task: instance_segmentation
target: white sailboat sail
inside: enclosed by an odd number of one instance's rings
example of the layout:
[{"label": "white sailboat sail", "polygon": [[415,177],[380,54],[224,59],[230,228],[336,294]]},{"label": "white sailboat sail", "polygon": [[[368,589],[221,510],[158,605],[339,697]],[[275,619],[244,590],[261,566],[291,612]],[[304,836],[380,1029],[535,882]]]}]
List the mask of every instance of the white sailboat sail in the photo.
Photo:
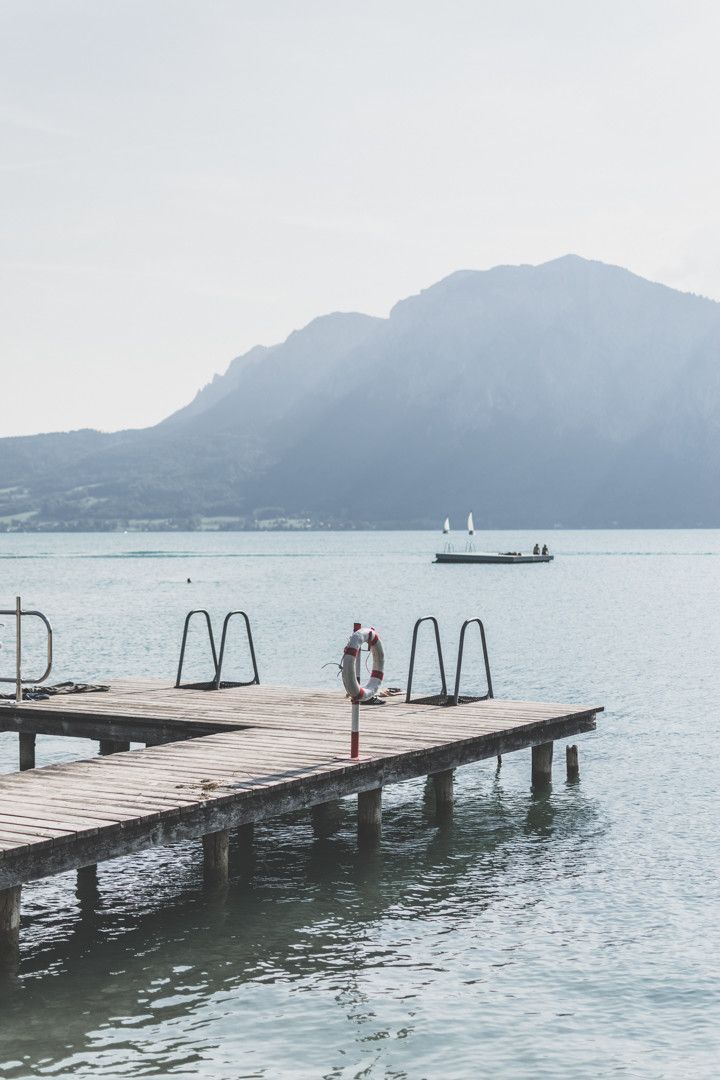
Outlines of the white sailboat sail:
[{"label": "white sailboat sail", "polygon": [[448,534],[450,531],[450,526],[449,519],[447,516],[446,518],[443,525],[443,534]]},{"label": "white sailboat sail", "polygon": [[472,512],[468,513],[467,525],[467,529],[470,536],[474,536],[474,525]]}]

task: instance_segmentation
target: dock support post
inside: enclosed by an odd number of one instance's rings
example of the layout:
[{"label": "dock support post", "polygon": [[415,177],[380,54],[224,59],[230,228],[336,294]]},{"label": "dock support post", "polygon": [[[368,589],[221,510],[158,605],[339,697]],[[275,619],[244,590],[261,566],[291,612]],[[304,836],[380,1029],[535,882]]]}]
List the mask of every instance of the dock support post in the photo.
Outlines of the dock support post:
[{"label": "dock support post", "polygon": [[99,754],[102,756],[107,756],[115,753],[127,751],[131,748],[129,742],[113,740],[99,740]]},{"label": "dock support post", "polygon": [[10,971],[16,966],[18,957],[21,901],[21,886],[13,886],[0,890],[0,970]]},{"label": "dock support post", "polygon": [[532,748],[532,775],[531,780],[533,788],[546,788],[551,785],[552,779],[553,742],[537,745]]},{"label": "dock support post", "polygon": [[340,813],[340,803],[337,799],[328,802],[315,805],[311,807],[311,820],[314,835],[319,838],[323,838],[329,836],[334,830],[337,824]]},{"label": "dock support post", "polygon": [[361,844],[371,844],[380,839],[382,824],[382,787],[358,793],[358,839]]},{"label": "dock support post", "polygon": [[36,758],[36,735],[33,733],[19,733],[19,771],[25,771],[35,768]]},{"label": "dock support post", "polygon": [[238,826],[235,831],[235,838],[238,846],[241,850],[248,849],[252,846],[254,839],[254,823],[251,822]]},{"label": "dock support post", "polygon": [[221,830],[203,836],[204,870],[204,880],[206,885],[212,887],[220,887],[226,885],[228,881],[229,861],[229,835],[227,830]]},{"label": "dock support post", "polygon": [[431,775],[434,791],[436,815],[440,818],[446,818],[452,815],[454,799],[454,770],[445,770]]},{"label": "dock support post", "polygon": [[77,872],[76,887],[76,894],[81,903],[94,906],[99,896],[98,889],[97,866],[95,863],[90,865],[78,868]]},{"label": "dock support post", "polygon": [[570,784],[579,781],[579,762],[577,745],[566,745],[566,768],[567,780]]}]

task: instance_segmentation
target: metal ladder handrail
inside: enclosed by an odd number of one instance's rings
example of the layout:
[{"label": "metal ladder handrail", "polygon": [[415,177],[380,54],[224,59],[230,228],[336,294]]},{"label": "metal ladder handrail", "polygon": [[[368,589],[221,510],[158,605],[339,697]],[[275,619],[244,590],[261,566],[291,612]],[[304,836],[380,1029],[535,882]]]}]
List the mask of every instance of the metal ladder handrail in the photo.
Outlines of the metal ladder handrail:
[{"label": "metal ladder handrail", "polygon": [[465,635],[468,626],[475,624],[479,625],[487,683],[487,693],[479,697],[475,696],[473,700],[484,700],[493,698],[493,692],[489,661],[484,625],[479,618],[473,618],[465,621],[462,625],[460,635],[454,692],[452,700],[453,705],[457,705],[459,701],[459,694]]},{"label": "metal ladder handrail", "polygon": [[[21,597],[16,597],[16,605],[14,609],[0,609],[0,615],[7,615],[14,616],[16,620],[16,672],[14,677],[0,677],[0,682],[14,683],[16,687],[16,701],[19,705],[22,701],[22,685],[43,683],[49,675],[52,668],[53,656],[53,634],[51,624],[45,615],[38,610],[22,610]],[[43,674],[38,678],[29,679],[22,677],[22,621],[23,617],[37,617],[44,623],[47,633],[47,665]]]},{"label": "metal ladder handrail", "polygon": [[209,688],[214,687],[219,676],[218,657],[215,644],[210,615],[207,609],[192,609],[187,615],[185,619],[175,688],[181,688],[181,679],[190,621],[194,615],[203,615],[206,621],[212,655],[214,672],[212,679],[208,683],[196,684],[186,684],[186,688]]},{"label": "metal ladder handrail", "polygon": [[406,695],[406,703],[410,703],[416,651],[418,633],[420,625],[428,620],[433,624],[438,657],[442,688],[441,693],[443,699],[447,699],[447,687],[441,642],[438,621],[436,617],[432,616],[426,616],[417,620],[414,626],[411,649],[410,662]]},{"label": "metal ladder handrail", "polygon": [[[233,610],[226,615],[223,624],[220,648],[215,681],[215,689],[255,685],[260,683],[252,634],[249,617],[246,612],[239,610]],[[221,674],[226,642],[228,626],[233,616],[243,616],[245,623],[254,675],[251,680],[234,682],[221,682]]]}]

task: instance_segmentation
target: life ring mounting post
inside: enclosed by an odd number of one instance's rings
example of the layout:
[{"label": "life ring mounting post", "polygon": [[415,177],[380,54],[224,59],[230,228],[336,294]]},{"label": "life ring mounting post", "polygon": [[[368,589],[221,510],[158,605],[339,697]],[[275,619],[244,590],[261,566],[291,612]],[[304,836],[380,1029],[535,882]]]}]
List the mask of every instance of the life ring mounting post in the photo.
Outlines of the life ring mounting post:
[{"label": "life ring mounting post", "polygon": [[[373,627],[365,627],[355,622],[353,632],[348,641],[343,653],[341,668],[344,687],[351,700],[352,710],[351,735],[351,758],[355,759],[359,758],[359,723],[360,703],[369,701],[376,697],[384,679],[384,650],[377,630]],[[367,645],[372,657],[372,667],[370,679],[364,687],[360,682],[360,655],[363,645]]]}]

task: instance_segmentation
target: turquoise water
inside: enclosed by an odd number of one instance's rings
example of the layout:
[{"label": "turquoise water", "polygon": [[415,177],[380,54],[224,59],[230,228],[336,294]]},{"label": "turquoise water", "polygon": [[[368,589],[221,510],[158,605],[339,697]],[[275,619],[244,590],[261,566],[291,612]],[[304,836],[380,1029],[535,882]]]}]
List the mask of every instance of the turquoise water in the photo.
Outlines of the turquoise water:
[{"label": "turquoise water", "polygon": [[[9,607],[16,593],[48,614],[56,630],[56,677],[92,680],[124,675],[173,676],[184,612],[193,606],[246,608],[252,616],[262,681],[325,687],[354,620],[374,623],[384,634],[390,683],[404,683],[413,620],[424,613],[440,616],[450,667],[462,618],[479,614],[486,622],[496,695],[606,704],[597,733],[579,738],[581,783],[568,788],[558,760],[552,793],[535,797],[529,791],[529,751],[459,770],[453,827],[438,830],[427,811],[420,781],[386,790],[382,847],[375,853],[357,853],[351,800],[333,837],[315,840],[303,815],[257,828],[253,854],[234,853],[230,889],[220,900],[203,894],[198,844],[186,843],[103,865],[96,905],[79,902],[73,873],[31,884],[23,892],[22,956],[18,977],[0,985],[0,1071],[8,1077],[399,1078],[717,1077],[718,1070],[718,756],[720,531],[526,533],[478,535],[478,547],[517,548],[548,539],[558,558],[551,566],[432,566],[437,536],[428,533],[68,535],[0,536],[0,596]],[[39,765],[95,752],[87,741],[38,739]],[[1,735],[0,768],[16,768],[17,739]],[[418,686],[434,686],[429,647],[422,656]],[[41,639],[27,632],[28,659],[42,664]],[[468,650],[468,685],[481,679],[476,654]],[[193,671],[203,675],[198,638],[191,641]],[[240,673],[246,659],[236,650],[227,663]]]}]

